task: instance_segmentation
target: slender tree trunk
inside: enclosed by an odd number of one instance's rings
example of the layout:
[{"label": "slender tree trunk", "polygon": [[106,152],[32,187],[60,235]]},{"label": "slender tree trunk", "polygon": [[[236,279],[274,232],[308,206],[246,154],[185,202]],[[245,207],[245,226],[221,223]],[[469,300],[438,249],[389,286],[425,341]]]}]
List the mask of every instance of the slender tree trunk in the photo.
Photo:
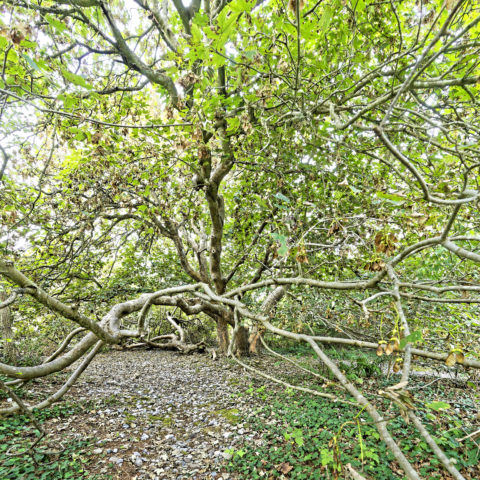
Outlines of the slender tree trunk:
[{"label": "slender tree trunk", "polygon": [[[12,318],[11,311],[9,307],[5,307],[7,308],[0,309],[0,324],[2,331],[3,342],[4,352],[4,356],[7,362],[15,364],[17,359],[16,350],[13,341]],[[4,292],[0,292],[0,303],[6,300],[9,296]]]},{"label": "slender tree trunk", "polygon": [[219,348],[219,353],[226,354],[228,350],[229,344],[229,336],[228,327],[229,323],[228,323],[227,319],[220,315],[217,319],[217,336]]},{"label": "slender tree trunk", "polygon": [[265,330],[264,328],[260,328],[257,326],[255,326],[249,338],[249,353],[252,354],[257,354],[261,353],[261,349],[262,347],[260,339],[261,335],[263,334]]}]

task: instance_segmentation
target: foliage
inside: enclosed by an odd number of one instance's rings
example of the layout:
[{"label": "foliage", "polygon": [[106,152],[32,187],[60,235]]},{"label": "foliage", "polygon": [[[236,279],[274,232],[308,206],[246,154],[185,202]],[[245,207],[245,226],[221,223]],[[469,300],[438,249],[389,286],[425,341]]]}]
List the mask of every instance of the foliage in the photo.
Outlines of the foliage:
[{"label": "foliage", "polygon": [[[88,450],[92,443],[92,440],[77,439],[55,444],[55,448],[40,443],[34,448],[30,449],[38,434],[28,417],[21,415],[14,418],[0,419],[0,478],[5,479],[23,479],[27,480],[52,479],[98,479],[107,478],[96,475],[92,476],[88,471],[88,464],[94,460],[88,458]],[[36,417],[42,424],[53,418],[62,419],[74,414],[79,410],[79,406],[63,405],[35,412]]]},{"label": "foliage", "polygon": [[[263,330],[308,343],[335,377],[353,392],[378,370],[367,359],[344,364],[345,377],[315,343],[318,336],[362,339],[381,356],[395,354],[394,369],[402,370],[407,388],[412,346],[436,350],[449,366],[476,362],[480,333],[475,308],[480,302],[478,201],[480,197],[478,107],[480,88],[480,12],[478,2],[441,0],[384,2],[328,0],[308,3],[258,0],[136,2],[92,0],[46,1],[6,0],[0,8],[1,191],[0,258],[1,285],[14,300],[29,295],[31,302],[18,302],[17,334],[61,340],[75,323],[88,331],[68,353],[37,368],[0,366],[0,371],[12,377],[34,378],[65,367],[95,346],[133,341],[146,345],[188,352],[205,346],[191,343],[180,325],[168,316],[174,334],[159,326],[156,343],[150,337],[165,309],[179,309],[187,318],[199,318],[204,328],[195,328],[191,338],[208,337],[215,324],[220,352],[231,353],[229,329],[245,324],[257,340]],[[390,435],[377,421],[382,416],[358,394],[354,396],[374,416],[384,441]],[[286,433],[292,449],[305,439],[295,426]],[[417,477],[398,448],[391,450],[412,479]],[[336,462],[336,456],[323,451],[324,467]],[[410,392],[388,392],[393,399]]]},{"label": "foliage", "polygon": [[[341,473],[344,466],[349,463],[368,477],[390,480],[403,478],[391,454],[379,439],[377,430],[363,413],[351,405],[331,403],[297,392],[292,394],[269,390],[259,409],[245,419],[258,434],[253,443],[246,442],[241,447],[242,455],[233,455],[227,469],[245,479],[270,478],[282,478],[286,465],[290,478],[297,478],[343,478]],[[477,478],[480,456],[475,442],[458,443],[458,438],[464,437],[464,431],[461,427],[464,421],[455,411],[430,417],[426,408],[422,416],[428,430],[444,449],[449,458],[453,458],[458,468],[469,478]],[[444,478],[438,468],[438,461],[432,460],[430,449],[423,439],[417,435],[411,425],[405,427],[400,418],[396,416],[389,422],[392,428],[399,427],[396,438],[425,478],[439,480]],[[422,395],[429,399],[435,398],[439,395],[456,397],[456,392],[447,390],[442,392],[422,387]],[[438,434],[439,426],[444,427],[443,433]],[[257,395],[252,390],[251,395]]]}]

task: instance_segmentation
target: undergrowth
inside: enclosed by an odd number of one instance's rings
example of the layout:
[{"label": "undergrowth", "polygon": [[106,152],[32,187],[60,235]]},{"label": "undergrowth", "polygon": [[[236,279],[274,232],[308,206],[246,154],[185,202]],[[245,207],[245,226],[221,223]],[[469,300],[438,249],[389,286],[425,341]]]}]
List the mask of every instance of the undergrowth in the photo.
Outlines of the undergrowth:
[{"label": "undergrowth", "polygon": [[[28,417],[20,415],[15,417],[0,418],[0,479],[25,480],[47,480],[66,479],[79,480],[84,479],[95,480],[106,479],[110,477],[89,474],[87,467],[93,459],[89,457],[88,450],[93,445],[93,440],[75,439],[57,442],[53,445],[47,439],[43,439],[32,449],[31,447],[40,434]],[[81,411],[82,405],[73,406],[65,403],[50,408],[34,412],[37,419],[42,424],[53,418],[65,418]]]},{"label": "undergrowth", "polygon": [[[350,464],[368,478],[379,480],[396,480],[405,478],[393,456],[386,448],[369,416],[359,408],[352,405],[331,402],[296,391],[270,391],[262,387],[248,389],[246,393],[257,397],[264,405],[245,420],[257,434],[255,441],[245,443],[231,452],[227,470],[235,473],[242,479],[276,478],[313,479],[345,479],[344,465]],[[418,415],[447,455],[468,480],[480,479],[480,451],[475,443],[469,440],[459,443],[459,439],[476,427],[468,421],[474,418],[475,404],[455,388],[440,389],[437,384],[431,387],[420,382],[416,389]],[[406,424],[396,407],[389,406],[387,400],[377,399],[377,405],[383,410],[388,408],[389,430],[422,477],[431,480],[450,479],[426,443],[411,426]],[[445,403],[450,402],[448,409],[436,411],[425,407],[426,403],[438,400],[439,394]],[[384,388],[397,380],[381,378],[372,382],[371,391]],[[359,369],[365,367],[360,361]]]}]

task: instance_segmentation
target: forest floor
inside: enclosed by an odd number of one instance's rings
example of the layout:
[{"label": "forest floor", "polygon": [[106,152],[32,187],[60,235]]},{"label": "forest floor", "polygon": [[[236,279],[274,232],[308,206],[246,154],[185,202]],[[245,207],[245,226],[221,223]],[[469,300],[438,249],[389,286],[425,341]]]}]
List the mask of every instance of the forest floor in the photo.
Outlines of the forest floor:
[{"label": "forest floor", "polygon": [[[317,478],[292,474],[284,476],[296,463],[313,464],[304,452],[302,457],[296,457],[304,441],[297,428],[305,421],[305,430],[320,405],[323,425],[344,416],[340,405],[320,399],[300,401],[300,397],[282,386],[264,385],[265,381],[255,380],[248,371],[231,360],[223,359],[214,361],[207,355],[183,355],[175,352],[151,351],[112,351],[98,355],[65,399],[79,404],[72,414],[45,420],[44,427],[49,436],[41,442],[49,447],[88,440],[88,448],[78,453],[83,463],[87,478],[179,480],[183,478],[225,480],[258,478],[255,473],[263,470],[266,478]],[[299,384],[308,380],[290,364],[281,363],[271,356],[248,358],[249,364],[271,374],[279,374],[289,382]],[[62,384],[65,377],[60,375],[55,382],[38,380],[33,393],[40,398]],[[326,475],[318,478],[338,478],[329,474],[335,470],[327,461],[330,448],[316,447],[322,456],[320,466]],[[462,396],[462,385],[457,385],[452,377],[449,391],[456,399]],[[242,464],[244,454],[259,456],[256,466]],[[351,454],[359,456],[357,434],[352,433]],[[288,404],[299,412],[289,411],[287,420],[277,413]],[[474,404],[461,404],[466,418],[472,416]],[[322,429],[325,435],[335,432],[338,426]],[[427,377],[421,385],[440,384]],[[316,439],[329,443],[321,435],[313,433]],[[401,478],[393,475],[367,478]],[[387,463],[384,471],[390,471],[392,463]],[[301,420],[309,408],[310,417]],[[477,478],[475,472],[465,478]],[[362,456],[369,448],[366,442]],[[353,432],[358,427],[353,421]],[[445,476],[425,478],[451,478]],[[283,459],[290,458],[290,464]],[[237,473],[244,467],[244,473]]]},{"label": "forest floor", "polygon": [[243,394],[248,388],[250,377],[237,366],[229,364],[225,360],[213,361],[206,355],[183,355],[175,352],[153,351],[113,351],[96,357],[68,396],[92,406],[61,421],[54,419],[48,422],[46,429],[54,437],[57,432],[64,442],[70,438],[95,438],[97,462],[93,469],[91,461],[88,468],[91,473],[112,475],[112,479],[233,479],[232,474],[224,473],[222,465],[241,440],[255,441],[255,433],[239,420],[248,415],[252,408],[252,400]]},{"label": "forest floor", "polygon": [[[49,436],[44,441],[49,445],[79,440],[95,440],[93,452],[97,459],[94,463],[89,459],[87,468],[91,475],[104,473],[114,479],[234,479],[234,474],[224,472],[223,464],[232,457],[232,453],[241,441],[261,442],[242,420],[251,414],[256,399],[245,394],[251,384],[252,379],[248,372],[231,361],[224,359],[214,361],[208,355],[182,355],[177,352],[151,351],[111,351],[97,356],[64,399],[79,402],[80,410],[64,418],[51,418],[46,421],[44,427]],[[55,382],[38,380],[33,397],[44,397],[64,382],[63,374]]]}]

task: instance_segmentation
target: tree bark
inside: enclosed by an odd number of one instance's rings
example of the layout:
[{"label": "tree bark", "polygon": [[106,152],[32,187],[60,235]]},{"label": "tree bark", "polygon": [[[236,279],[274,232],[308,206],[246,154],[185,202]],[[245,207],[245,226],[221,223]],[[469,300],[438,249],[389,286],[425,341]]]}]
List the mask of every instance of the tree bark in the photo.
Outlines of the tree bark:
[{"label": "tree bark", "polygon": [[235,352],[237,356],[243,356],[248,355],[249,351],[249,346],[248,331],[245,326],[240,326],[236,334],[235,343]]},{"label": "tree bark", "polygon": [[[12,318],[10,307],[6,307],[0,310],[0,322],[2,330],[3,343],[4,349],[4,357],[7,362],[15,364],[17,360],[17,353],[13,341]],[[0,292],[0,303],[6,300],[9,296],[4,292]]]},{"label": "tree bark", "polygon": [[229,336],[228,327],[229,323],[226,318],[222,316],[218,316],[216,321],[217,325],[217,336],[219,349],[219,353],[226,354],[228,350],[229,344]]},{"label": "tree bark", "polygon": [[249,353],[252,354],[257,354],[261,353],[261,347],[262,349],[261,340],[261,335],[264,333],[265,329],[257,326],[255,326],[249,338]]}]

